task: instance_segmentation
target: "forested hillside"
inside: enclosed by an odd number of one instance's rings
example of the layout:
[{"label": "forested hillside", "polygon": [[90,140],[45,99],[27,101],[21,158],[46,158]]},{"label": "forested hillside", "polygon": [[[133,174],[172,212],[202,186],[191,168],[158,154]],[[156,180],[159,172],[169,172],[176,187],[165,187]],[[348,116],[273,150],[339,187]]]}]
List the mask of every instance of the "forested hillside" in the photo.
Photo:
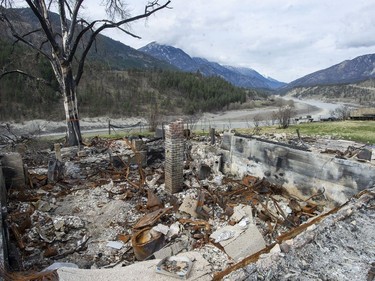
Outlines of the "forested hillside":
[{"label": "forested hillside", "polygon": [[[88,60],[83,78],[78,88],[78,100],[81,117],[88,116],[146,116],[152,112],[165,115],[176,114],[193,114],[200,111],[208,111],[221,110],[227,108],[234,103],[238,104],[253,99],[265,98],[267,94],[250,90],[240,89],[217,77],[206,78],[198,74],[184,73],[167,70],[114,70],[107,64],[93,60]],[[15,120],[19,121],[36,118],[57,119],[64,119],[64,114],[62,98],[57,91],[57,84],[49,64],[41,57],[18,45],[12,46],[9,42],[0,40],[0,69],[22,69],[36,77],[42,77],[45,81],[39,81],[20,74],[10,74],[3,77],[0,81],[0,120]]]},{"label": "forested hillside", "polygon": [[329,101],[334,102],[341,102],[354,103],[366,106],[375,106],[375,79],[370,79],[365,81],[351,84],[331,85],[326,85],[307,87],[300,87],[290,90],[286,95],[291,96],[298,98],[307,99],[317,99]]}]

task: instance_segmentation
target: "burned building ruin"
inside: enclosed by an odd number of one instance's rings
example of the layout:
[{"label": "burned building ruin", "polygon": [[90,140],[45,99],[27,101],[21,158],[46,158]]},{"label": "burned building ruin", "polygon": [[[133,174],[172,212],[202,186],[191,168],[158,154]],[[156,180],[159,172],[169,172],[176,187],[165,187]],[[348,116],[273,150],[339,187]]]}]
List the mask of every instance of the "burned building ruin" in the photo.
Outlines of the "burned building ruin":
[{"label": "burned building ruin", "polygon": [[[360,155],[364,148],[343,143],[333,149],[319,140],[290,139],[278,136],[259,137],[238,135],[230,132],[185,138],[183,121],[176,121],[165,127],[165,139],[108,139],[91,138],[80,150],[76,147],[62,147],[59,152],[48,149],[40,150],[35,154],[11,152],[2,153],[0,174],[2,221],[2,263],[9,271],[3,271],[3,276],[13,276],[17,273],[41,278],[48,275],[61,280],[117,280],[126,275],[128,280],[145,279],[166,280],[178,278],[197,280],[342,280],[349,278],[360,280],[372,280],[374,273],[375,250],[372,244],[375,223],[374,208],[375,169],[373,156],[364,158]],[[51,165],[58,160],[62,165]]]}]

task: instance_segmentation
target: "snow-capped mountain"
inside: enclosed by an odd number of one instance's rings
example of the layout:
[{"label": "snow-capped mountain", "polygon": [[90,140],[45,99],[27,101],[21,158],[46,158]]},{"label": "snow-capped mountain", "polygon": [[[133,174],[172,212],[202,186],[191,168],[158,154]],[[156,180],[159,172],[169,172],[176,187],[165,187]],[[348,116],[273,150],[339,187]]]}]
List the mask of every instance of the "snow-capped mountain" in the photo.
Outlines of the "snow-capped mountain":
[{"label": "snow-capped mountain", "polygon": [[199,72],[206,76],[219,76],[237,86],[247,88],[253,88],[276,89],[286,84],[281,82],[272,79],[266,78],[254,70],[249,68],[226,66],[221,65],[215,62],[211,62],[203,58],[191,57],[182,50],[181,49],[166,45],[163,45],[153,42],[137,50],[148,54],[158,59],[166,61],[179,69],[186,72]]}]

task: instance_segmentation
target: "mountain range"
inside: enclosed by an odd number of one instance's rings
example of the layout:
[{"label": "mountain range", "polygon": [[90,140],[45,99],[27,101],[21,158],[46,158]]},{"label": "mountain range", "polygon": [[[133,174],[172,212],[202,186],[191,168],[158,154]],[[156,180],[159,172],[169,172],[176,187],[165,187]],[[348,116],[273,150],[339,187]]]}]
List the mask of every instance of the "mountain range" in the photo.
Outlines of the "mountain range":
[{"label": "mountain range", "polygon": [[331,85],[344,84],[355,83],[370,79],[375,77],[375,54],[369,54],[365,55],[359,56],[351,60],[346,60],[340,63],[325,69],[314,72],[291,82],[285,86],[284,85],[283,91],[298,87],[307,87],[321,85]]},{"label": "mountain range", "polygon": [[[287,84],[268,77],[263,76],[253,69],[221,65],[215,62],[209,61],[203,58],[193,57],[190,56],[182,50],[173,46],[163,45],[153,42],[137,50],[103,35],[98,35],[95,47],[90,52],[89,58],[109,66],[114,70],[119,70],[135,68],[140,69],[161,69],[178,70],[186,72],[198,72],[205,76],[218,76],[234,85],[245,88],[258,88],[275,90],[279,93],[286,93],[292,89],[300,87],[309,87],[323,85],[335,85],[361,82],[375,77],[375,54],[371,54],[360,56],[351,60],[347,60],[325,69],[314,72],[298,79]],[[11,9],[15,15],[12,19],[18,22],[18,26],[33,26],[34,29],[38,28],[38,22],[35,16],[30,9],[23,8],[21,9]],[[0,23],[0,39],[10,40],[11,36]],[[57,14],[51,12],[51,18],[56,18],[56,23],[58,18]]]},{"label": "mountain range", "polygon": [[[106,36],[99,34],[96,39],[95,45],[91,49],[88,58],[109,66],[114,70],[120,70],[136,68],[139,69],[151,69],[155,68],[177,70],[172,65],[164,61],[158,59],[145,53],[137,51],[137,50],[120,42]],[[12,21],[16,26],[20,33],[26,33],[31,30],[35,30],[39,29],[39,23],[33,12],[28,8],[18,8],[16,9],[8,9],[12,16]],[[0,39],[12,42],[15,41],[7,27],[0,20]],[[50,12],[49,16],[56,30],[59,30],[59,17],[56,13]],[[35,32],[32,37],[33,41],[46,41],[42,33]]]},{"label": "mountain range", "polygon": [[166,45],[159,44],[154,41],[138,50],[163,61],[166,61],[180,70],[186,72],[198,72],[205,76],[218,76],[238,87],[251,88],[276,89],[286,85],[286,83],[280,82],[263,76],[256,71],[250,68],[237,67],[220,65],[219,63],[209,61],[203,58],[195,57],[191,57],[181,49]]}]

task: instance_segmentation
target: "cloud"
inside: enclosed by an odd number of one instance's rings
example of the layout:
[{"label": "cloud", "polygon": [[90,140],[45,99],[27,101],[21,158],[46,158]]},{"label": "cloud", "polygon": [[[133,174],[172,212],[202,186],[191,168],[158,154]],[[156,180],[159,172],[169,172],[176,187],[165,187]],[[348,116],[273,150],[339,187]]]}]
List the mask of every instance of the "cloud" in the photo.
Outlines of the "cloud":
[{"label": "cloud", "polygon": [[[370,4],[360,8],[345,15],[341,20],[346,23],[342,25],[337,40],[337,44],[338,48],[354,48],[371,47],[375,46],[375,17],[374,19],[375,4]],[[354,20],[359,17],[360,19]]]},{"label": "cloud", "polygon": [[[146,20],[131,24],[131,31],[141,36],[142,40],[131,38],[120,32],[114,32],[108,33],[116,39],[135,48],[141,47],[153,41],[171,45],[182,49],[192,56],[198,56],[227,65],[250,67],[264,74],[279,80],[288,82],[315,71],[366,53],[375,53],[375,5],[365,0],[327,0],[253,0],[249,1],[231,0],[192,0],[188,1],[172,0],[171,8],[160,11]],[[142,12],[147,1],[133,0],[127,0],[128,5],[133,15]]]}]

